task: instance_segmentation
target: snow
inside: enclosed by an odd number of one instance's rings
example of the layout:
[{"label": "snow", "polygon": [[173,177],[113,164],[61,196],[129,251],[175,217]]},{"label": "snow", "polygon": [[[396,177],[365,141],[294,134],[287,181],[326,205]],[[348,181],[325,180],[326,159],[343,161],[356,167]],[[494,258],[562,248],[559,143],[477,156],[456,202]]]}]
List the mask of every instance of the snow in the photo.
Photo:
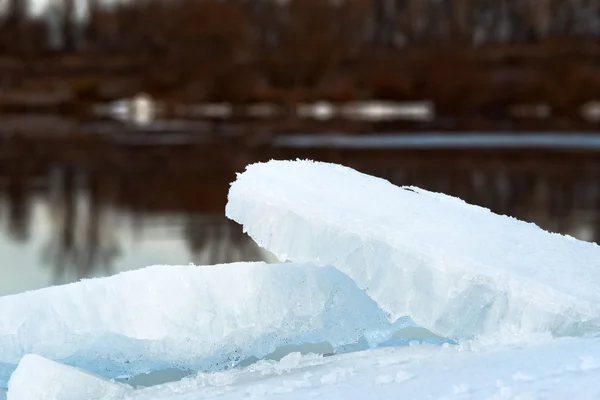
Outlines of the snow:
[{"label": "snow", "polygon": [[162,369],[203,370],[225,368],[253,356],[260,358],[285,345],[327,342],[333,350],[340,348],[366,348],[389,340],[397,330],[412,324],[406,317],[390,325],[383,311],[345,275],[333,268],[322,268],[304,264],[234,263],[214,266],[158,266],[122,273],[111,277],[88,280],[0,298],[0,387],[4,386],[10,374],[24,355],[33,353],[110,378],[131,376]]},{"label": "snow", "polygon": [[340,117],[354,120],[367,121],[380,121],[405,120],[426,121],[432,118],[434,111],[432,103],[428,101],[406,102],[393,102],[377,100],[368,100],[335,105],[325,101],[320,101],[313,103],[301,103],[296,106],[296,114],[301,118],[312,118],[320,120],[329,120],[335,117]]},{"label": "snow", "polygon": [[298,104],[296,108],[296,114],[301,118],[313,118],[319,120],[330,120],[335,116],[336,110],[333,104],[325,101],[321,101],[313,104]]},{"label": "snow", "polygon": [[132,123],[139,126],[146,126],[151,124],[156,118],[159,107],[157,103],[146,93],[140,93],[129,99],[118,100],[108,104],[106,110],[108,115],[119,120]]},{"label": "snow", "polygon": [[399,120],[430,121],[433,117],[435,112],[433,103],[429,101],[401,102],[394,102],[375,100],[363,101],[349,103],[342,105],[341,114],[348,118],[365,121],[388,121]]},{"label": "snow", "polygon": [[251,165],[232,183],[225,215],[239,223],[258,244],[275,254],[281,261],[310,262],[320,266],[333,266],[345,273],[372,297],[388,314],[391,320],[408,315],[418,324],[442,336],[465,339],[476,337],[509,337],[546,331],[554,335],[581,335],[600,330],[600,252],[597,245],[544,231],[535,225],[495,214],[486,209],[468,204],[459,199],[413,187],[397,187],[388,182],[339,165],[307,161],[271,161]]},{"label": "snow", "polygon": [[596,339],[566,338],[552,340],[540,339],[538,343],[524,342],[501,348],[483,346],[478,348],[442,347],[431,345],[378,349],[327,357],[291,354],[279,363],[263,361],[245,369],[197,375],[177,382],[139,390],[132,394],[132,399],[139,400],[155,399],[186,400],[212,398],[223,400],[247,398],[301,400],[309,398],[322,399],[496,399],[591,399],[600,397],[600,341]]},{"label": "snow", "polygon": [[8,400],[101,400],[122,400],[133,389],[126,385],[101,378],[75,368],[52,361],[36,355],[26,355],[19,363],[9,382]]},{"label": "snow", "polygon": [[[486,345],[465,347],[424,345],[370,350],[327,357],[311,354],[290,353],[280,361],[260,361],[246,368],[198,374],[178,381],[146,388],[128,389],[47,360],[25,358],[9,384],[9,399],[65,399],[74,398],[101,399],[90,395],[82,395],[82,389],[98,394],[100,390],[123,390],[121,398],[128,400],[193,400],[215,398],[222,400],[247,398],[303,400],[308,398],[325,399],[452,399],[589,399],[600,397],[600,343],[597,339],[575,338],[552,339],[539,338],[537,343],[526,342],[500,348],[490,347]],[[76,393],[68,397],[19,397],[16,393],[47,393],[70,386]],[[51,376],[59,378],[54,380],[45,378]]]}]

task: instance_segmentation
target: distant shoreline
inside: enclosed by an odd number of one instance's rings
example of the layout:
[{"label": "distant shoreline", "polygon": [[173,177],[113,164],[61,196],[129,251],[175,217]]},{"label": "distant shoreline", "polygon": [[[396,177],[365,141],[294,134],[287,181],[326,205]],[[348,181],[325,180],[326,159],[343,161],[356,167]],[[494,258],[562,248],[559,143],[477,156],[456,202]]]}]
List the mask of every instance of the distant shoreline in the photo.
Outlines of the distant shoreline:
[{"label": "distant shoreline", "polygon": [[[181,104],[213,104],[225,102],[237,106],[256,104],[272,104],[285,109],[304,103],[328,102],[337,103],[377,100],[396,102],[430,102],[435,109],[435,125],[425,125],[425,129],[444,129],[442,124],[449,119],[448,129],[465,130],[493,129],[590,130],[600,127],[600,40],[574,38],[561,40],[549,40],[526,44],[510,44],[473,47],[422,45],[393,50],[364,50],[359,54],[342,54],[337,67],[322,72],[323,76],[313,82],[299,82],[289,85],[269,78],[276,70],[267,70],[258,52],[241,63],[228,59],[208,61],[184,60],[176,64],[146,54],[88,51],[42,53],[34,57],[0,56],[0,76],[4,77],[0,91],[0,113],[48,112],[76,116],[88,115],[93,104],[110,102],[145,93],[162,102],[170,113]],[[408,129],[421,131],[420,124],[410,124]]]}]

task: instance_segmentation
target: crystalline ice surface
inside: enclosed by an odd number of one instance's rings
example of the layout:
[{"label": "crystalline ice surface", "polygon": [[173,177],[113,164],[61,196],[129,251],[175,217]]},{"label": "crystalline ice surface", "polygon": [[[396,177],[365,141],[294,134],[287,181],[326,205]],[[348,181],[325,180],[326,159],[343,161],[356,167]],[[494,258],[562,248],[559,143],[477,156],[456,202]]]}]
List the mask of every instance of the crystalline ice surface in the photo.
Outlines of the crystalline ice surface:
[{"label": "crystalline ice surface", "polygon": [[131,391],[131,387],[96,376],[75,368],[52,361],[36,355],[25,355],[10,378],[7,400],[123,400]]},{"label": "crystalline ice surface", "polygon": [[134,375],[169,368],[200,370],[226,367],[252,356],[259,358],[284,345],[329,342],[334,348],[359,341],[363,336],[386,340],[386,334],[401,326],[390,326],[384,312],[344,274],[332,267],[324,268],[303,264],[234,263],[214,266],[157,266],[123,273],[107,278],[93,279],[0,298],[0,387],[4,387],[9,376],[23,355],[33,353],[110,378]]},{"label": "crystalline ice surface", "polygon": [[585,338],[567,338],[541,340],[534,343],[526,342],[504,347],[484,347],[472,349],[453,346],[445,347],[422,345],[399,348],[376,349],[328,357],[301,356],[297,353],[288,355],[278,363],[262,361],[246,369],[236,369],[215,373],[203,373],[180,381],[135,391],[130,398],[137,400],[194,400],[216,398],[222,400],[252,398],[267,400],[342,399],[346,400],[381,399],[549,399],[597,399],[600,395],[600,340]]},{"label": "crystalline ice surface", "polygon": [[235,368],[224,371],[200,373],[175,382],[134,390],[130,386],[117,384],[76,369],[36,356],[26,355],[9,382],[9,400],[116,400],[168,400],[231,399],[254,398],[267,400],[284,399],[391,399],[522,399],[592,399],[600,397],[600,340],[587,338],[567,338],[547,340],[539,339],[534,343],[527,341],[500,348],[483,345],[477,347],[417,345],[411,347],[376,349],[327,357],[311,354],[303,356],[298,353],[290,353],[279,362],[262,360],[246,368]]},{"label": "crystalline ice surface", "polygon": [[420,325],[442,335],[460,338],[487,335],[511,335],[538,332],[550,332],[555,335],[575,335],[600,331],[600,252],[598,245],[544,231],[535,225],[492,213],[487,209],[467,204],[459,199],[413,187],[398,187],[388,182],[339,165],[307,161],[272,161],[250,165],[230,187],[226,215],[240,224],[258,244],[274,253],[279,259],[334,266],[348,275],[384,309],[392,319],[407,315]]}]

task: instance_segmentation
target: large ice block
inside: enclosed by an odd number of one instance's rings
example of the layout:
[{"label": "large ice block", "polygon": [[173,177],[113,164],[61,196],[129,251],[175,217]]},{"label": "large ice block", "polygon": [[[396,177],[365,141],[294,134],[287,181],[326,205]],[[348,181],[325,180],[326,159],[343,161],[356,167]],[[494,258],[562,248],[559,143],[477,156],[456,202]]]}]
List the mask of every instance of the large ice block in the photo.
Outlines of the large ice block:
[{"label": "large ice block", "polygon": [[383,311],[345,275],[334,268],[322,268],[304,264],[271,265],[262,263],[236,263],[216,266],[157,266],[123,273],[107,278],[93,279],[0,298],[0,388],[5,385],[9,375],[24,355],[33,353],[107,377],[131,376],[150,371],[171,368],[200,370],[230,366],[251,356],[259,358],[284,345],[328,342],[335,348],[362,340],[363,336],[375,343],[402,325],[390,326]]},{"label": "large ice block", "polygon": [[122,400],[133,391],[130,386],[105,379],[75,368],[58,363],[39,356],[30,354],[23,357],[11,377],[8,386],[7,400]]},{"label": "large ice block", "polygon": [[470,337],[489,334],[547,332],[557,335],[574,335],[600,331],[600,250],[597,245],[544,231],[535,225],[492,213],[487,209],[467,204],[459,199],[413,187],[398,187],[385,180],[366,175],[344,166],[310,161],[272,161],[248,166],[231,186],[226,211],[228,217],[240,223],[257,243],[275,254],[279,259],[335,266],[350,277],[375,300],[393,318],[409,314],[420,325],[442,335],[454,337]]}]

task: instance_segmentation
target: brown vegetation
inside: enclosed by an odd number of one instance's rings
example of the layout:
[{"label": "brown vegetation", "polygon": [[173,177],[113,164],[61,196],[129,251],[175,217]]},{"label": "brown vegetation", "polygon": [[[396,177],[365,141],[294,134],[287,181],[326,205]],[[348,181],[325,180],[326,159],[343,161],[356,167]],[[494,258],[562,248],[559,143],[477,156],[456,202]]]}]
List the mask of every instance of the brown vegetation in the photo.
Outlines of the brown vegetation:
[{"label": "brown vegetation", "polygon": [[600,93],[600,2],[596,0],[402,0],[290,0],[285,2],[272,0],[135,0],[105,4],[98,0],[87,0],[87,15],[77,20],[73,0],[62,0],[53,4],[42,19],[26,19],[25,0],[10,0],[8,10],[0,26],[0,91],[22,90],[26,87],[46,88],[50,86],[67,88],[73,99],[94,101],[112,99],[144,90],[160,98],[181,101],[228,101],[240,104],[256,101],[273,101],[283,104],[320,99],[336,101],[372,98],[403,100],[431,99],[435,104],[437,116],[469,117],[484,114],[488,118],[506,119],[514,105],[548,103],[555,118],[579,118],[582,106]]}]

